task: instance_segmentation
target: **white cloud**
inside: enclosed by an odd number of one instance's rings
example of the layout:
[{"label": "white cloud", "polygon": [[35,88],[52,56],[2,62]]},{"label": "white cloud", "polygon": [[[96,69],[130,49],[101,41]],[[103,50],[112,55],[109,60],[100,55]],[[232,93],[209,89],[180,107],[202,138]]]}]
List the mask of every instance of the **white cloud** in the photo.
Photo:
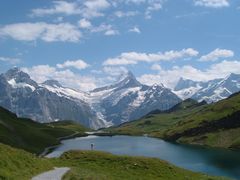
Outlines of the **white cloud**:
[{"label": "white cloud", "polygon": [[103,72],[107,74],[112,76],[117,77],[123,74],[126,74],[128,72],[127,68],[121,66],[117,67],[110,66],[106,66],[104,67],[103,68]]},{"label": "white cloud", "polygon": [[106,31],[112,29],[112,25],[102,24],[99,26],[95,27],[90,30],[93,32],[101,32]]},{"label": "white cloud", "polygon": [[199,16],[204,16],[209,14],[209,11],[205,11],[201,12],[193,12],[189,13],[181,14],[175,16],[176,19],[187,18],[189,18]]},{"label": "white cloud", "polygon": [[37,65],[39,66],[34,66],[30,68],[22,68],[22,70],[29,74],[31,77],[33,79],[39,83],[41,83],[45,81],[50,79],[54,79],[58,81],[64,86],[74,88],[79,90],[86,91],[91,90],[97,87],[97,82],[98,82],[94,77],[90,76],[83,76],[79,74],[77,74],[68,69],[64,70],[58,70],[57,68],[49,66],[50,65]]},{"label": "white cloud", "polygon": [[[114,0],[110,1],[106,0],[98,0],[72,1],[72,2],[61,0],[56,0],[58,1],[53,1],[52,6],[49,8],[41,8],[33,9],[32,12],[31,16],[42,16],[59,14],[68,15],[79,15],[87,19],[97,17],[105,16],[104,11],[110,7],[113,7],[118,8],[120,4],[129,5],[143,5],[146,7],[145,12],[145,16],[147,19],[151,18],[151,15],[153,11],[157,11],[161,9],[162,9],[162,4],[163,4],[165,0]],[[115,14],[115,16],[120,18],[125,17],[135,16],[140,13],[137,11],[130,11],[122,12],[124,11],[117,10],[114,14]]]},{"label": "white cloud", "polygon": [[110,29],[108,30],[104,33],[106,36],[111,36],[120,34],[119,33],[119,31],[117,30]]},{"label": "white cloud", "polygon": [[141,32],[139,28],[135,26],[136,27],[134,27],[130,29],[129,28],[129,32],[132,32],[140,34]]},{"label": "white cloud", "polygon": [[158,11],[158,10],[162,9],[162,5],[163,1],[161,0],[151,0],[153,1],[149,1],[149,6],[147,8],[145,12],[145,18],[147,19],[151,19],[152,17],[151,13],[154,11]]},{"label": "white cloud", "polygon": [[69,68],[69,67],[78,69],[80,70],[85,69],[90,66],[88,65],[90,64],[88,64],[84,61],[80,59],[78,60],[71,61],[69,60],[66,61],[62,64],[57,64],[57,67],[60,68]]},{"label": "white cloud", "polygon": [[32,15],[35,16],[41,16],[57,14],[63,14],[70,15],[77,14],[81,13],[81,9],[79,8],[77,3],[75,2],[70,2],[64,1],[60,0],[62,1],[53,1],[53,7],[51,8],[41,8],[33,9],[32,11]]},{"label": "white cloud", "polygon": [[100,10],[105,9],[110,7],[110,3],[106,0],[86,0],[84,3],[85,6],[89,9],[94,10],[92,11],[96,10]]},{"label": "white cloud", "polygon": [[83,13],[83,17],[88,18],[103,16],[105,15],[100,11],[102,11],[110,7],[111,6],[109,2],[106,0],[86,0],[84,3]]},{"label": "white cloud", "polygon": [[19,23],[6,25],[1,28],[0,29],[0,36],[5,37],[10,37],[16,40],[25,41],[33,41],[39,39],[40,39],[47,42],[60,41],[77,42],[80,40],[81,36],[81,32],[73,25],[68,23],[52,24],[48,24],[44,22],[39,22],[35,23]]},{"label": "white cloud", "polygon": [[84,18],[82,19],[78,22],[78,26],[83,29],[87,29],[90,33],[98,33],[102,32],[103,34],[107,36],[111,36],[120,34],[118,30],[113,27],[112,25],[103,23],[98,26],[93,26],[90,21]]},{"label": "white cloud", "polygon": [[103,65],[106,66],[113,66],[122,65],[126,65],[137,64],[137,61],[136,61],[126,58],[123,57],[127,55],[128,54],[122,53],[121,55],[115,58],[110,58],[105,61],[104,61]]},{"label": "white cloud", "polygon": [[36,65],[38,66],[34,66],[31,68],[22,68],[23,71],[27,73],[36,81],[40,83],[44,82],[46,80],[51,79],[51,76],[56,72],[56,68],[54,67],[52,67],[48,65]]},{"label": "white cloud", "polygon": [[163,69],[162,68],[159,64],[153,64],[151,67],[152,71],[153,70],[159,71]]},{"label": "white cloud", "polygon": [[192,57],[197,56],[199,52],[191,48],[187,48],[189,49],[184,49],[180,51],[173,51],[173,50],[162,53],[161,52],[155,53],[144,53],[130,52],[122,53],[121,55],[114,58],[110,58],[104,61],[103,65],[125,65],[136,64],[139,62],[150,62],[165,61],[169,61],[181,58]]},{"label": "white cloud", "polygon": [[92,27],[92,25],[90,21],[84,18],[78,21],[78,23],[79,27],[84,29],[88,29]]},{"label": "white cloud", "polygon": [[117,16],[119,18],[128,17],[135,16],[140,12],[136,11],[129,11],[125,12],[121,11],[117,11],[114,13],[116,17]]},{"label": "white cloud", "polygon": [[20,63],[22,61],[18,58],[4,57],[0,57],[0,61],[8,63],[13,65],[16,64]]},{"label": "white cloud", "polygon": [[139,4],[144,3],[148,0],[126,0],[124,1],[128,4],[130,3]]},{"label": "white cloud", "polygon": [[107,24],[101,24],[100,26],[94,27],[91,28],[91,32],[97,33],[98,32],[104,32],[104,35],[109,36],[114,35],[118,35],[119,33],[120,32],[112,27],[114,26]]},{"label": "white cloud", "polygon": [[[223,61],[217,64],[212,65],[208,71],[207,72],[209,73],[210,77],[212,76],[213,77],[216,76],[214,77],[220,76],[218,77],[223,77],[229,74],[229,73],[233,73],[240,74],[240,62],[239,60],[231,61],[225,61],[227,60]],[[212,78],[210,78],[212,79],[214,78]]]},{"label": "white cloud", "polygon": [[194,4],[197,6],[202,6],[214,8],[228,7],[230,5],[229,0],[194,0]]},{"label": "white cloud", "polygon": [[82,1],[69,2],[67,1],[59,0],[57,1],[53,1],[52,7],[50,8],[41,8],[33,9],[31,15],[34,16],[41,16],[58,14],[71,15],[80,15],[83,17],[87,18],[91,18],[95,17],[104,16],[104,14],[100,11],[107,9],[109,6],[110,8],[110,3],[106,0],[86,0],[82,2]]},{"label": "white cloud", "polygon": [[220,59],[221,58],[225,58],[232,57],[234,56],[234,52],[232,50],[222,49],[216,48],[218,49],[216,49],[208,54],[203,56],[198,60],[201,61],[216,61]]},{"label": "white cloud", "polygon": [[141,76],[138,78],[142,83],[150,85],[157,83],[158,84],[162,83],[167,86],[167,87],[172,88],[175,86],[178,81],[180,77],[197,81],[205,81],[214,79],[218,78],[222,78],[226,76],[231,73],[233,73],[240,74],[240,61],[222,61],[222,62],[215,64],[211,66],[205,70],[200,70],[191,66],[192,65],[186,65],[181,67],[175,66],[170,69],[165,69],[161,68],[157,69],[157,66],[154,66],[155,70],[159,70],[160,71],[156,74],[145,74]]},{"label": "white cloud", "polygon": [[[127,17],[134,16],[141,13],[142,12],[146,19],[151,19],[152,17],[152,13],[160,10],[163,8],[163,4],[168,0],[112,0],[111,2],[113,7],[118,8],[116,7],[128,6],[142,6],[144,9],[144,11],[127,11],[125,12],[121,11],[117,11],[113,14],[116,14],[114,15],[120,18],[123,17]],[[137,8],[139,7],[135,7]]]}]

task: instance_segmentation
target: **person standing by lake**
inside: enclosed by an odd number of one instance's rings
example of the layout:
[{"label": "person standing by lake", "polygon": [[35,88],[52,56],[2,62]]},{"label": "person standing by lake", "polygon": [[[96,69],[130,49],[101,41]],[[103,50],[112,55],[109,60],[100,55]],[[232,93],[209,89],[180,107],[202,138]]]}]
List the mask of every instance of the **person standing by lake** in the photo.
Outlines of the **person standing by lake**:
[{"label": "person standing by lake", "polygon": [[94,148],[94,144],[92,142],[91,144],[91,150],[95,149]]}]

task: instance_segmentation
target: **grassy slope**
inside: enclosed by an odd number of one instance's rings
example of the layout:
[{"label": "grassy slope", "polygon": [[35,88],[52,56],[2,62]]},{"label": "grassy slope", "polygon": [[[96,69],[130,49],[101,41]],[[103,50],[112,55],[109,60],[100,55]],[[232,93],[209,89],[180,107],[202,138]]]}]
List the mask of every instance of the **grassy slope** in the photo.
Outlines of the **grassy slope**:
[{"label": "grassy slope", "polygon": [[154,158],[136,157],[122,156],[118,156],[107,153],[92,151],[71,151],[64,154],[61,158],[63,165],[66,166],[71,167],[71,171],[64,176],[63,180],[76,179],[120,179],[147,179],[155,179],[170,180],[197,179],[201,180],[206,179],[210,180],[211,179],[221,179],[220,177],[216,178],[205,175],[198,173],[196,173],[179,168],[169,164],[169,163]]},{"label": "grassy slope", "polygon": [[[191,100],[190,101],[186,101],[172,108],[176,110],[176,111],[156,113],[150,113],[141,119],[130,122],[120,125],[120,126],[107,129],[105,130],[114,133],[137,135],[147,134],[162,137],[164,131],[173,125],[184,119],[186,116],[190,116],[193,113],[195,113],[202,109],[202,106],[195,106],[196,102]],[[192,103],[193,107],[191,105]]]},{"label": "grassy slope", "polygon": [[[144,179],[202,179],[220,179],[189,171],[173,166],[166,162],[157,159],[149,158],[137,157],[117,156],[107,153],[91,151],[71,151],[64,154],[61,158],[51,159],[40,158],[28,152],[5,145],[0,143],[0,179],[19,179],[23,180],[28,179],[40,173],[51,169],[54,167],[61,167],[66,166],[71,167],[71,171],[63,179]],[[26,119],[19,119],[13,114],[3,109],[0,109],[0,141],[18,148],[22,148],[32,152],[38,152],[44,147],[59,142],[56,138],[74,132],[84,130],[76,124],[67,122],[55,123],[47,125],[39,124]]]},{"label": "grassy slope", "polygon": [[[147,134],[151,136],[163,138],[167,139],[174,136],[174,135],[183,133],[188,130],[193,129],[212,122],[216,122],[223,118],[240,111],[240,94],[236,94],[231,97],[227,99],[218,102],[214,104],[198,106],[192,102],[192,107],[187,101],[186,105],[182,105],[175,109],[174,111],[157,114],[151,114],[139,120],[124,124],[118,127],[114,128],[110,128],[108,131],[115,133],[136,135]],[[186,143],[205,145],[217,147],[230,148],[240,148],[240,126],[228,129],[221,128],[213,130],[209,132],[201,133],[194,135],[183,135],[175,140]]]},{"label": "grassy slope", "polygon": [[44,150],[44,148],[49,146],[56,145],[60,143],[59,138],[70,135],[78,131],[81,133],[86,130],[82,126],[75,124],[71,122],[64,122],[64,124],[50,125],[40,124],[35,122],[28,119],[21,118],[17,118],[16,115],[0,107],[0,142],[10,145],[14,147],[20,148],[30,152],[37,153],[37,154]]},{"label": "grassy slope", "polygon": [[64,154],[61,158],[53,159],[49,159],[39,158],[25,151],[13,148],[9,146],[0,143],[0,179],[17,179],[26,180],[43,172],[53,169],[53,167],[71,167],[70,172],[65,175],[64,179],[161,179],[168,180],[183,179],[216,180],[224,179],[217,177],[213,177],[202,174],[189,171],[173,166],[166,162],[157,159],[138,157],[118,156],[107,153],[92,151],[71,151]]},{"label": "grassy slope", "polygon": [[35,156],[34,155],[23,150],[13,148],[9,146],[0,143],[0,179],[18,179],[25,180],[29,179],[34,175],[48,170],[54,168],[53,163],[46,159],[41,159]]}]

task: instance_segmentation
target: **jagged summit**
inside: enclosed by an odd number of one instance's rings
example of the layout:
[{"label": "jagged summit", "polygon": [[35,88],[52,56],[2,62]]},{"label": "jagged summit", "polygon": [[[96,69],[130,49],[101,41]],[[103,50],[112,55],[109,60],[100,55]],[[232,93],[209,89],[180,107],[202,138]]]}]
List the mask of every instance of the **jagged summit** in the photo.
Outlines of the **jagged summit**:
[{"label": "jagged summit", "polygon": [[240,89],[240,74],[232,73],[225,77],[226,78],[215,79],[203,82],[199,81],[185,80],[181,78],[180,79],[174,90],[175,93],[184,100],[188,98],[192,98],[199,101],[199,102],[204,100],[208,102],[209,103],[215,102],[226,98],[232,94],[239,91]]},{"label": "jagged summit", "polygon": [[97,92],[106,90],[115,89],[117,90],[126,88],[142,86],[142,84],[138,81],[137,80],[135,76],[134,76],[132,72],[128,71],[126,74],[122,75],[122,77],[119,81],[112,85],[102,87],[98,88],[97,88],[90,92]]},{"label": "jagged summit", "polygon": [[34,87],[37,87],[38,85],[35,81],[31,79],[29,75],[21,70],[20,68],[16,67],[13,68],[9,70],[4,74],[3,75],[6,80],[11,84],[19,84],[19,83],[23,85],[23,84],[30,85]]},{"label": "jagged summit", "polygon": [[178,82],[174,89],[174,91],[176,91],[187,88],[192,87],[197,85],[198,82],[199,84],[199,82],[188,79],[183,79],[185,78],[181,77]]},{"label": "jagged summit", "polygon": [[14,78],[15,80],[26,79],[30,79],[30,76],[26,73],[22,71],[21,70],[20,68],[16,67],[13,68],[9,70],[4,74],[7,79],[10,80],[8,79],[12,79]]},{"label": "jagged summit", "polygon": [[50,80],[47,80],[41,84],[46,85],[54,87],[62,87],[62,85],[56,80],[52,80],[54,79]]},{"label": "jagged summit", "polygon": [[115,85],[119,86],[130,87],[141,86],[141,83],[139,81],[138,82],[136,78],[131,71],[128,71],[122,80],[115,84]]},{"label": "jagged summit", "polygon": [[125,79],[136,79],[134,75],[131,71],[129,71],[121,75],[120,76],[119,81],[121,81]]}]

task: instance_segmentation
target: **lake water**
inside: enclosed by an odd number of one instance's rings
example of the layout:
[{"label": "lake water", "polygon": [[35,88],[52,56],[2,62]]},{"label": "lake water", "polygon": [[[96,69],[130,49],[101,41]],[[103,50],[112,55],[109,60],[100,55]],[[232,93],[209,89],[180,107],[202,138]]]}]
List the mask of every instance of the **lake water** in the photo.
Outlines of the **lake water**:
[{"label": "lake water", "polygon": [[62,145],[60,146],[51,153],[46,156],[49,157],[56,157],[60,156],[64,152],[70,150],[87,150],[91,149],[91,143],[95,144],[94,145],[94,149],[97,150],[110,152],[114,154],[120,154],[138,156],[154,157],[162,159],[167,161],[177,166],[194,171],[201,172],[213,175],[224,176],[230,177],[236,179],[240,179],[240,152],[236,152],[232,151],[219,149],[205,148],[188,145],[184,145],[167,142],[160,139],[145,137],[119,136],[107,137],[91,136],[87,136],[89,137],[84,137],[67,140],[62,141]]}]

